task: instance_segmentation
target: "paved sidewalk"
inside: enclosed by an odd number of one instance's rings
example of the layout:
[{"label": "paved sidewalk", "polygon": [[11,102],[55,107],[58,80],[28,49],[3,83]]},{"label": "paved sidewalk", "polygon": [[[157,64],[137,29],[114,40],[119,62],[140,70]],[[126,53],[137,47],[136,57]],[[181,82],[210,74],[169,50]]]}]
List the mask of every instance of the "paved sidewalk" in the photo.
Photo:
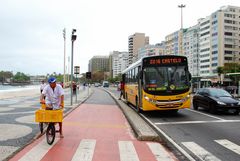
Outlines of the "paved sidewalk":
[{"label": "paved sidewalk", "polygon": [[[38,125],[35,121],[35,116],[34,114],[36,109],[40,108],[39,99],[39,92],[37,89],[37,93],[28,93],[21,95],[13,97],[8,96],[8,98],[0,100],[2,103],[0,113],[1,119],[0,125],[0,129],[3,130],[6,126],[8,131],[2,131],[0,134],[1,137],[0,142],[1,143],[0,148],[0,160],[9,160],[7,159],[23,149],[29,141],[33,139],[33,141],[42,136],[41,135]],[[64,89],[65,93],[65,101],[64,116],[68,115],[68,114],[86,100],[92,93],[92,89],[86,89],[80,88],[77,94],[77,103],[75,95],[73,98],[73,103],[74,104],[70,105],[70,89]],[[7,104],[9,101],[9,105]]]}]

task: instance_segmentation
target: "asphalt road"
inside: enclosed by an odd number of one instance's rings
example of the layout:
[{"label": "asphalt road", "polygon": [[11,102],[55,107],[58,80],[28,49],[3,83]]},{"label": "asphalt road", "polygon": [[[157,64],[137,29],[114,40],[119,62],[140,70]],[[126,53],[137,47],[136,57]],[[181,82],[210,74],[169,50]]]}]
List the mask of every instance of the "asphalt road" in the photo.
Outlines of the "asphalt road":
[{"label": "asphalt road", "polygon": [[[211,160],[235,161],[240,160],[240,117],[238,114],[237,116],[229,113],[219,112],[214,115],[203,109],[196,111],[192,109],[187,109],[179,110],[178,114],[173,114],[161,111],[145,112],[141,114],[155,129],[162,137],[166,137],[166,140],[188,154],[189,154],[196,160]],[[114,88],[107,89],[118,96],[119,92]]]}]

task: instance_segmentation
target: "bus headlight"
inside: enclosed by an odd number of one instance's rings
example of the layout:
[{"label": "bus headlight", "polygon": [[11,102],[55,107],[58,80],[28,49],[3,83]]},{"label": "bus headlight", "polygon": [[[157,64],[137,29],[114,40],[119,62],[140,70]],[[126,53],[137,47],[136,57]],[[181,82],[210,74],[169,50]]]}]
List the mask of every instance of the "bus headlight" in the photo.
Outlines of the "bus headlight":
[{"label": "bus headlight", "polygon": [[150,98],[145,95],[144,96],[145,100],[147,100],[147,101],[155,104],[156,102],[156,101]]},{"label": "bus headlight", "polygon": [[188,95],[182,99],[181,100],[182,103],[187,101],[190,97],[190,95]]}]

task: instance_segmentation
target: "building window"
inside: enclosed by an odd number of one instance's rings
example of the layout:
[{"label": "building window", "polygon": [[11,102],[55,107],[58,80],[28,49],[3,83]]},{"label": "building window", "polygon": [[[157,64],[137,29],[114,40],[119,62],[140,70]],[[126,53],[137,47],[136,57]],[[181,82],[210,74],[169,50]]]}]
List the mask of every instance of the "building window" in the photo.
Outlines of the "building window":
[{"label": "building window", "polygon": [[232,59],[232,57],[224,57],[224,60],[231,61]]},{"label": "building window", "polygon": [[224,32],[224,35],[228,36],[232,36],[233,35],[232,32]]},{"label": "building window", "polygon": [[232,54],[232,51],[226,50],[225,51],[225,55],[228,54]]},{"label": "building window", "polygon": [[224,44],[225,48],[232,48],[234,46],[229,44]]}]

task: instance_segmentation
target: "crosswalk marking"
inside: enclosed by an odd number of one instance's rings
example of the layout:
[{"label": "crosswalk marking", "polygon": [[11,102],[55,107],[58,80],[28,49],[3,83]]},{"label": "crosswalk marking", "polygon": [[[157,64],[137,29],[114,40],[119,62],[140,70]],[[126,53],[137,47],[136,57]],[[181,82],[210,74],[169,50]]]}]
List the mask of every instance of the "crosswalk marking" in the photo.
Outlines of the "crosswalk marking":
[{"label": "crosswalk marking", "polygon": [[91,161],[93,157],[95,147],[96,143],[96,140],[88,139],[83,139],[80,143],[72,159],[72,161]]},{"label": "crosswalk marking", "polygon": [[228,149],[231,150],[236,153],[240,155],[240,146],[236,144],[231,142],[231,141],[224,139],[220,140],[214,140],[214,141]]},{"label": "crosswalk marking", "polygon": [[174,160],[171,156],[164,148],[161,144],[157,143],[147,143],[147,144],[151,150],[155,157],[157,161],[164,161],[162,160],[167,161],[172,161]]},{"label": "crosswalk marking", "polygon": [[221,161],[221,160],[214,156],[214,155],[207,151],[203,148],[197,144],[193,142],[182,142],[182,144],[197,156],[200,160],[209,161]]},{"label": "crosswalk marking", "polygon": [[131,141],[120,141],[118,142],[120,154],[120,160],[123,161],[139,161],[139,159],[133,144]]},{"label": "crosswalk marking", "polygon": [[47,144],[46,140],[44,139],[42,139],[42,141],[23,156],[19,161],[40,161],[47,152],[58,142],[59,138],[55,138],[55,140],[53,144],[51,146]]}]

